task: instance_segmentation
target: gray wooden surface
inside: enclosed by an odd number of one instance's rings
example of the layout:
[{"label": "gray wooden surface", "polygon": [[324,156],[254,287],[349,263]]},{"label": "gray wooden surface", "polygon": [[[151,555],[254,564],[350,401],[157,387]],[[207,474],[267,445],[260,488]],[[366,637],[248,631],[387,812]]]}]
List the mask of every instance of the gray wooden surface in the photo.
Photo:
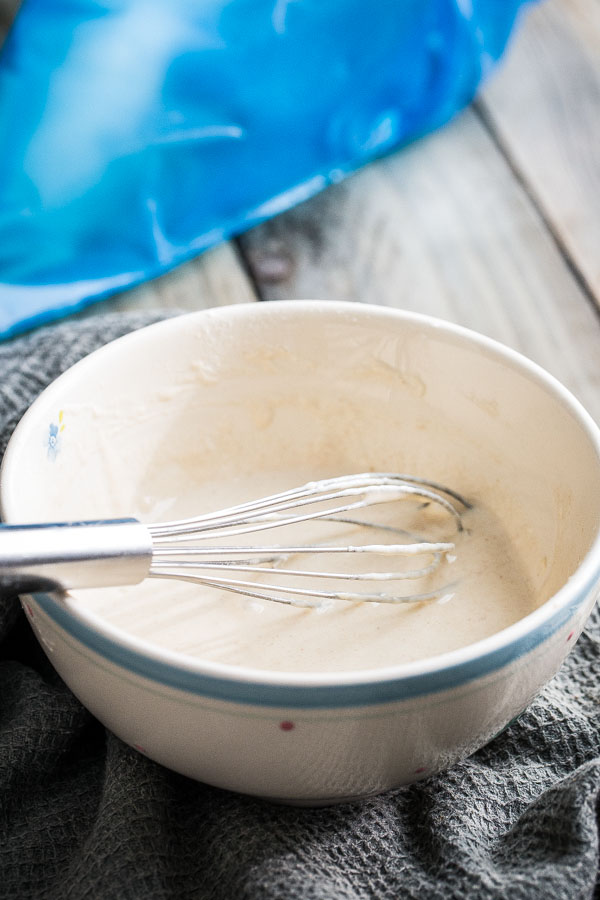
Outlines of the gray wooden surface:
[{"label": "gray wooden surface", "polygon": [[366,168],[311,200],[178,268],[175,272],[95,306],[88,315],[101,310],[167,306],[190,309],[235,302],[311,297],[383,304],[430,313],[471,327],[501,340],[534,358],[564,381],[600,421],[600,0],[548,0],[529,11],[503,63],[474,105],[443,130]]}]

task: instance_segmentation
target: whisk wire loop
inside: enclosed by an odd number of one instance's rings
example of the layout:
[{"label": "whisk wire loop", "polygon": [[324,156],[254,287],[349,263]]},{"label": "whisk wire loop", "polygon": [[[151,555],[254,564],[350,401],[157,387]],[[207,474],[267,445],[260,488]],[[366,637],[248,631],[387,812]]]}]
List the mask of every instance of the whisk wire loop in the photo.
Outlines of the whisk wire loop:
[{"label": "whisk wire loop", "polygon": [[[366,473],[312,482],[297,488],[193,518],[149,526],[154,547],[150,576],[181,579],[259,599],[299,606],[314,606],[326,601],[343,600],[348,602],[417,603],[447,596],[454,586],[446,584],[430,590],[402,593],[371,590],[322,590],[319,586],[324,579],[350,582],[404,582],[430,578],[445,561],[451,561],[456,542],[448,540],[426,540],[410,531],[393,525],[368,521],[345,514],[396,501],[411,500],[424,510],[432,504],[448,516],[458,534],[463,530],[462,511],[470,508],[470,503],[454,491],[430,480],[391,473]],[[328,542],[286,546],[269,544],[263,546],[209,545],[202,542],[216,538],[220,541],[240,535],[299,525],[312,521],[345,524],[361,529],[376,529],[396,535],[395,543],[346,543],[339,545]],[[321,556],[326,554],[361,555],[403,559],[429,557],[429,561],[413,567],[383,571],[319,571],[287,565],[293,557]],[[289,579],[310,579],[314,583],[307,587],[290,584]],[[261,577],[261,582],[248,581],[239,577],[241,573]],[[229,578],[214,574],[224,569],[236,576]],[[278,579],[274,585],[267,579],[274,576]],[[397,535],[404,537],[404,542],[398,544]]]},{"label": "whisk wire loop", "polygon": [[[275,521],[282,526],[340,514],[349,511],[413,497],[417,497],[440,506],[454,518],[457,529],[462,530],[461,514],[454,505],[441,494],[442,490],[460,502],[466,509],[471,505],[455,492],[435,483],[407,476],[384,475],[379,477],[374,476],[354,476],[309,483],[302,487],[212,513],[181,520],[167,522],[149,527],[155,541],[173,541],[178,536],[189,534],[197,535],[230,526],[240,526],[240,531],[221,533],[221,537],[269,529]],[[311,512],[304,515],[280,516],[283,511],[356,496],[363,499],[339,506]]]},{"label": "whisk wire loop", "polygon": [[[314,606],[329,601],[396,603],[415,603],[448,598],[452,585],[433,583],[442,569],[454,560],[456,542],[466,533],[461,518],[471,504],[451,489],[422,478],[391,473],[365,473],[316,481],[269,497],[183,520],[148,526],[131,519],[13,525],[0,525],[0,582],[16,592],[55,591],[92,587],[136,584],[148,577],[178,579],[259,599],[301,606]],[[241,546],[230,538],[260,532],[283,534],[288,527],[289,542],[283,545],[267,540],[263,546]],[[298,539],[297,527],[311,522],[323,530],[323,540],[314,540],[312,529],[309,544]],[[320,570],[328,555],[346,556],[353,564]],[[406,510],[406,504],[391,505],[393,501],[412,501],[408,521],[402,522],[395,511]],[[390,503],[388,515],[369,517],[368,509]],[[412,582],[412,593],[394,587],[392,583]],[[385,594],[376,589],[377,583],[392,585]],[[321,583],[337,581],[335,588],[324,590]],[[358,581],[364,588],[359,591],[346,589]],[[444,534],[446,521],[452,523],[451,535]],[[379,542],[363,539],[378,532]],[[315,558],[312,566],[304,564],[310,555]],[[424,528],[429,540],[418,533]],[[379,557],[379,566],[370,564]]]}]

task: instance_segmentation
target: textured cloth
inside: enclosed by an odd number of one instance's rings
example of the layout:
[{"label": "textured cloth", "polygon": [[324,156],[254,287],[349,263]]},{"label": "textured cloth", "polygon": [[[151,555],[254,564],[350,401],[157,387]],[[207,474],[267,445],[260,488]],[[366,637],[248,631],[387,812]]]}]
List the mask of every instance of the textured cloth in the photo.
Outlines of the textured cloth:
[{"label": "textured cloth", "polygon": [[[600,771],[600,616],[596,613],[560,672],[518,720],[479,752],[449,772],[366,801],[321,810],[280,807],[199,784],[164,769],[118,741],[84,709],[56,675],[37,644],[14,598],[0,597],[0,898],[42,900],[117,900],[167,898],[181,900],[370,900],[474,898],[569,900],[593,897],[597,878]],[[112,315],[56,326],[0,346],[0,452],[22,413],[45,385],[73,362],[101,344],[150,320],[149,315]]]}]

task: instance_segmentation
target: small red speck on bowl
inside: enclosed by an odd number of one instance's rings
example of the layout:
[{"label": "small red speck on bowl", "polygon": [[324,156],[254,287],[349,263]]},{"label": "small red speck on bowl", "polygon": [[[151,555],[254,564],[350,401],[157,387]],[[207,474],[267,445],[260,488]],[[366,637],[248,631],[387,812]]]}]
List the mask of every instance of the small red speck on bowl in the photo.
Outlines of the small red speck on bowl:
[{"label": "small red speck on bowl", "polygon": [[567,642],[571,640],[573,638],[574,632],[575,631],[571,631],[568,636],[567,638]]},{"label": "small red speck on bowl", "polygon": [[421,774],[425,772],[426,771],[426,767],[420,767],[414,770],[414,774]]},{"label": "small red speck on bowl", "polygon": [[282,721],[279,726],[281,730],[286,731],[290,731],[294,729],[294,723],[290,721]]}]

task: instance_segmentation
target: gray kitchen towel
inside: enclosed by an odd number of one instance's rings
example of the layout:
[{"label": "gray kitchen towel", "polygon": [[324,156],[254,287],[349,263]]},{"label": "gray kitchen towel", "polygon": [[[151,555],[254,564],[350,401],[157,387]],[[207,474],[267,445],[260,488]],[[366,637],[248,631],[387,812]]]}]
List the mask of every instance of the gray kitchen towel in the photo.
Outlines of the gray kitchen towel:
[{"label": "gray kitchen towel", "polygon": [[[0,597],[0,899],[5,900],[163,900],[371,900],[477,898],[564,900],[593,897],[597,889],[600,771],[600,618],[596,612],[559,674],[521,716],[487,746],[450,771],[369,800],[319,810],[279,807],[197,783],[164,769],[121,743],[84,710],[52,669],[32,635],[15,598]],[[0,346],[0,453],[20,416],[45,385],[79,358],[109,340],[156,317],[130,314],[101,316],[44,329]]]}]

